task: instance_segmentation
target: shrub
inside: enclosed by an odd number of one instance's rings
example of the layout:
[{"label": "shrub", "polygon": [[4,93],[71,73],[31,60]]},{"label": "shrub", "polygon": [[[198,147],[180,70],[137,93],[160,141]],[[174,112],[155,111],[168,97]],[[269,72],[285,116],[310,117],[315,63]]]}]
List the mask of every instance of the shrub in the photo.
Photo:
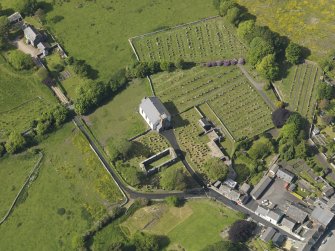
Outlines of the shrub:
[{"label": "shrub", "polygon": [[291,42],[290,42],[285,51],[285,54],[287,61],[293,64],[298,64],[302,61],[303,57],[303,53],[302,48],[301,46],[295,43]]},{"label": "shrub", "polygon": [[229,169],[228,166],[225,165],[223,161],[218,158],[211,158],[205,163],[204,167],[204,171],[209,179],[212,181],[217,180],[223,180],[227,177]]},{"label": "shrub", "polygon": [[49,73],[44,67],[40,67],[37,72],[36,74],[41,81],[45,80],[47,77],[48,79]]},{"label": "shrub", "polygon": [[16,69],[19,70],[28,70],[34,67],[34,63],[30,55],[24,53],[18,50],[15,50],[10,52],[7,55],[8,62]]},{"label": "shrub", "polygon": [[64,215],[66,212],[67,211],[63,208],[59,208],[58,207],[57,212],[59,215]]},{"label": "shrub", "polygon": [[164,189],[171,190],[182,190],[186,189],[187,185],[186,184],[186,177],[181,168],[176,169],[168,168],[162,173],[161,177],[160,184]]},{"label": "shrub", "polygon": [[13,154],[23,150],[26,144],[26,140],[25,139],[20,133],[14,131],[10,133],[10,134],[5,145],[6,151],[9,153]]},{"label": "shrub", "polygon": [[167,196],[165,200],[167,204],[171,206],[178,207],[180,206],[182,201],[181,200],[179,197],[175,196],[169,196],[168,198]]}]

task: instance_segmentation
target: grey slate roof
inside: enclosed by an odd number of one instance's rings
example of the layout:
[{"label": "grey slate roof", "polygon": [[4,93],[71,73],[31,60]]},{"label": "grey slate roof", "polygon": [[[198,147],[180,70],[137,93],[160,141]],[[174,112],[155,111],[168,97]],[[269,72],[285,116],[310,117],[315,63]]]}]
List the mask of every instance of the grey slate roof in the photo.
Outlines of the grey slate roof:
[{"label": "grey slate roof", "polygon": [[284,217],[281,223],[282,226],[290,230],[291,232],[297,223],[296,222],[296,221],[293,220],[287,217]]},{"label": "grey slate roof", "polygon": [[255,212],[256,215],[261,215],[266,216],[268,213],[269,211],[270,210],[259,205],[258,206]]},{"label": "grey slate roof", "polygon": [[285,238],[281,233],[277,232],[272,238],[272,240],[275,246],[280,247],[281,247],[285,239]]},{"label": "grey slate roof", "polygon": [[240,191],[247,194],[248,193],[250,192],[251,186],[249,184],[245,183],[244,182],[240,188]]},{"label": "grey slate roof", "polygon": [[8,21],[11,23],[16,22],[19,20],[22,20],[22,17],[20,13],[19,12],[15,12],[15,13],[11,15],[8,17]]},{"label": "grey slate roof", "polygon": [[279,168],[279,166],[276,162],[275,164],[273,164],[269,170],[270,171],[274,173],[275,174],[276,174]]},{"label": "grey slate roof", "polygon": [[295,175],[287,170],[285,169],[280,168],[280,170],[279,168],[276,174],[277,176],[278,177],[284,180],[284,181],[289,183],[294,179]]},{"label": "grey slate roof", "polygon": [[308,215],[308,213],[304,210],[296,205],[292,204],[287,208],[286,215],[291,218],[295,220],[300,223],[303,223],[306,219]]},{"label": "grey slate roof", "polygon": [[171,116],[167,109],[165,107],[157,97],[153,96],[154,97],[149,97],[142,99],[140,106],[145,113],[149,120],[154,124],[159,121],[166,116],[166,117],[170,117]]},{"label": "grey slate roof", "polygon": [[268,227],[260,237],[260,239],[264,241],[265,242],[269,242],[276,233],[277,232],[274,228],[270,227]]},{"label": "grey slate roof", "polygon": [[36,38],[38,38],[36,37],[40,35],[33,27],[29,26],[28,26],[24,29],[24,33],[26,37],[26,38],[32,41],[35,41]]},{"label": "grey slate roof", "polygon": [[272,181],[272,178],[271,178],[266,175],[267,176],[263,176],[263,177],[260,181],[254,188],[251,193],[251,196],[255,199],[259,199],[259,198],[264,192],[268,187]]},{"label": "grey slate roof", "polygon": [[270,210],[267,215],[268,217],[277,222],[280,221],[281,217],[282,218],[284,214],[280,209],[273,209],[275,210]]},{"label": "grey slate roof", "polygon": [[328,197],[332,196],[335,192],[334,188],[330,186],[326,186],[323,190],[323,194],[327,197]]},{"label": "grey slate roof", "polygon": [[333,213],[327,209],[324,209],[318,206],[316,206],[314,210],[312,212],[311,217],[312,219],[317,221],[323,225],[324,227],[328,226],[331,221],[332,221],[334,217],[334,213]]}]

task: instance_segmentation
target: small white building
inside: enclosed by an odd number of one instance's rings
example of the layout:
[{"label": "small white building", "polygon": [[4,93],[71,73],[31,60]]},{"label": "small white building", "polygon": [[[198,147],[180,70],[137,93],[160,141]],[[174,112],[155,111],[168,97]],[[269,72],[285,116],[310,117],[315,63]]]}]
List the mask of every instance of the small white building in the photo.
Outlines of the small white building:
[{"label": "small white building", "polygon": [[170,127],[171,125],[171,116],[167,109],[165,107],[158,98],[159,97],[152,96],[154,97],[147,97],[143,98],[139,107],[139,112],[144,119],[150,127],[151,129],[159,132],[164,130]]}]

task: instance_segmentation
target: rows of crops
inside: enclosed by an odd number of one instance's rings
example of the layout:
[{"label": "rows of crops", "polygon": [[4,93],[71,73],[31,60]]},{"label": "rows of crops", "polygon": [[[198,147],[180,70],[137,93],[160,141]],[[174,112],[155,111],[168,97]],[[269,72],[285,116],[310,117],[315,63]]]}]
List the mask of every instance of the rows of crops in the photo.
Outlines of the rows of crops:
[{"label": "rows of crops", "polygon": [[236,37],[234,33],[230,30],[229,26],[226,26],[222,18],[216,18],[214,19],[205,21],[189,25],[179,27],[149,35],[140,37],[133,39],[133,43],[141,61],[174,61],[180,58],[194,62],[198,62],[226,58],[236,58],[245,56],[246,48]]},{"label": "rows of crops", "polygon": [[171,105],[177,107],[176,112],[182,112],[194,106],[208,103],[215,113],[233,135],[235,140],[237,140],[245,136],[251,137],[255,135],[259,134],[272,127],[271,116],[271,111],[256,91],[237,67],[233,66],[226,68],[217,67],[215,68],[208,68],[196,67],[187,71],[179,71],[172,74],[163,73],[153,77],[153,81],[156,94],[170,108]]},{"label": "rows of crops", "polygon": [[305,63],[294,67],[287,78],[283,81],[283,85],[289,86],[289,92],[286,96],[288,100],[290,108],[295,111],[297,111],[304,116],[308,118],[312,118],[314,105],[316,101],[317,91],[317,86],[320,76],[321,72],[319,68],[315,65],[310,63]]}]

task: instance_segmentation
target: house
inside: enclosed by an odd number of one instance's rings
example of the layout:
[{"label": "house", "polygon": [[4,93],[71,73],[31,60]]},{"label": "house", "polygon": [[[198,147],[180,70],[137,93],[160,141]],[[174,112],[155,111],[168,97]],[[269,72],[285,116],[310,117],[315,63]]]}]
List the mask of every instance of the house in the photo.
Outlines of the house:
[{"label": "house", "polygon": [[272,237],[272,240],[273,244],[277,247],[281,247],[283,244],[285,240],[285,236],[278,232]]},{"label": "house", "polygon": [[278,224],[279,221],[284,217],[284,213],[279,209],[273,209],[275,210],[270,210],[266,216],[266,219],[272,223],[273,224]]},{"label": "house", "polygon": [[266,208],[259,205],[258,206],[256,210],[255,209],[255,214],[259,216],[265,218],[269,211],[270,210]]},{"label": "house", "polygon": [[260,239],[264,241],[265,242],[269,242],[277,232],[273,227],[268,227],[262,234],[260,237]]},{"label": "house", "polygon": [[326,186],[323,190],[323,195],[327,197],[328,198],[332,196],[335,192],[334,188],[330,186]]},{"label": "house", "polygon": [[249,194],[250,190],[251,190],[251,186],[248,184],[247,183],[243,183],[239,190],[242,192],[240,193]]},{"label": "house", "polygon": [[9,16],[8,19],[9,23],[13,25],[14,24],[15,24],[19,23],[23,21],[23,19],[20,13],[19,12],[15,12],[15,13]]},{"label": "house", "polygon": [[331,222],[334,218],[335,214],[330,211],[331,210],[320,208],[322,207],[316,206],[312,212],[311,215],[311,219],[318,222],[325,227],[327,227]]},{"label": "house", "polygon": [[139,112],[144,119],[150,127],[151,129],[159,132],[164,130],[170,127],[171,125],[171,116],[170,114],[158,98],[159,97],[152,96],[154,97],[147,97],[143,98],[139,107]]},{"label": "house", "polygon": [[314,127],[314,129],[312,131],[313,136],[315,136],[319,134],[320,134],[320,129],[316,127]]},{"label": "house", "polygon": [[32,27],[34,26],[27,26],[25,27],[23,31],[24,31],[24,34],[27,44],[30,44],[34,46],[36,48],[39,43],[44,41],[44,36]]},{"label": "house", "polygon": [[292,181],[295,177],[295,175],[289,171],[285,169],[282,168],[278,169],[278,170],[276,174],[277,177],[283,180],[288,183],[291,183]]},{"label": "house", "polygon": [[272,165],[269,170],[269,174],[273,177],[275,176],[279,168],[279,165],[276,163]]},{"label": "house", "polygon": [[226,179],[223,183],[228,186],[234,189],[235,187],[236,189],[237,183],[237,182],[233,180],[228,178],[229,179]]},{"label": "house", "polygon": [[327,204],[327,208],[332,211],[335,211],[335,196],[334,195],[328,200]]},{"label": "house", "polygon": [[304,223],[307,218],[309,213],[305,211],[308,211],[304,209],[296,204],[290,204],[286,212],[286,215],[292,219],[293,219],[299,223]]},{"label": "house", "polygon": [[206,119],[208,118],[202,117],[199,121],[199,123],[202,128],[207,131],[208,130],[212,128],[212,124]]},{"label": "house", "polygon": [[43,56],[47,56],[49,53],[51,47],[49,43],[41,42],[37,45],[37,47],[39,50],[43,55]]},{"label": "house", "polygon": [[251,192],[251,196],[256,200],[260,198],[261,196],[269,186],[271,183],[273,179],[270,177],[266,175],[260,180],[260,181],[254,188]]},{"label": "house", "polygon": [[221,180],[220,182],[219,180],[215,182],[213,186],[216,188],[219,188],[221,184]]},{"label": "house", "polygon": [[293,230],[295,227],[297,223],[297,222],[287,217],[284,217],[281,223],[280,223],[283,229],[284,228],[286,231],[293,232]]}]

